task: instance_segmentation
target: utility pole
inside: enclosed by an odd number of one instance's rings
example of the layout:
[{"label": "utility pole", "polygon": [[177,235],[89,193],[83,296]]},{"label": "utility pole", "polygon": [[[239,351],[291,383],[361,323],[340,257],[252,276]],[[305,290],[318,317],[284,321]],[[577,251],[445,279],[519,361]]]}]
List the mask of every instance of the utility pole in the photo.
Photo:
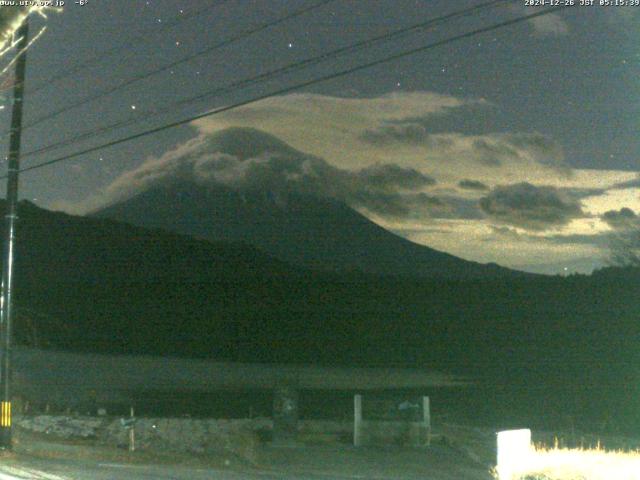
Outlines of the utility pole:
[{"label": "utility pole", "polygon": [[0,309],[0,449],[8,450],[12,448],[11,375],[12,305],[13,270],[15,235],[15,225],[17,217],[18,190],[19,178],[22,117],[26,64],[26,49],[28,45],[28,22],[26,18],[21,27],[17,30],[16,35],[19,39],[17,46],[17,53],[19,57],[16,62],[8,161],[8,174],[6,198],[5,229],[4,236]]}]

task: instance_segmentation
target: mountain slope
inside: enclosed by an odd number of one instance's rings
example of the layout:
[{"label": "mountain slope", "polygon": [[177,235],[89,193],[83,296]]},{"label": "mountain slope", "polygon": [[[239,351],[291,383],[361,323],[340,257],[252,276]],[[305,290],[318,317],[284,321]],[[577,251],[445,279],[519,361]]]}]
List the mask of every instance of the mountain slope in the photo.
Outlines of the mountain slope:
[{"label": "mountain slope", "polygon": [[19,209],[15,297],[16,311],[15,334],[24,341],[29,325],[34,326],[41,341],[59,349],[97,353],[128,353],[187,356],[247,362],[314,363],[332,365],[409,365],[451,370],[480,379],[473,393],[458,401],[475,416],[512,408],[525,412],[522,423],[532,425],[551,414],[577,413],[576,398],[590,397],[579,410],[588,423],[609,413],[629,425],[637,421],[637,407],[629,400],[630,386],[639,385],[637,372],[628,366],[638,364],[638,269],[607,269],[588,276],[458,280],[420,279],[316,272],[294,269],[247,246],[209,242],[106,220],[52,213],[22,202]]},{"label": "mountain slope", "polygon": [[229,358],[235,348],[230,342],[240,311],[248,315],[262,303],[255,299],[275,284],[292,284],[303,273],[244,244],[212,243],[158,230],[153,231],[105,219],[93,219],[46,211],[26,202],[20,202],[15,259],[17,335],[23,341],[37,337],[46,345],[82,351],[167,354]]},{"label": "mountain slope", "polygon": [[[431,278],[435,277],[458,279],[523,275],[495,265],[484,265],[467,261],[406,240],[380,227],[342,201],[282,185],[283,179],[293,176],[290,171],[281,169],[292,167],[297,175],[306,168],[295,163],[304,163],[308,158],[272,136],[252,129],[235,129],[224,130],[210,138],[199,156],[226,156],[236,160],[241,167],[254,168],[256,163],[246,166],[257,158],[261,163],[259,173],[268,178],[277,177],[256,188],[254,177],[250,188],[233,187],[217,181],[204,182],[184,175],[185,164],[180,164],[181,171],[174,176],[152,185],[129,198],[95,212],[93,216],[113,219],[150,228],[159,228],[208,240],[241,241],[256,246],[269,254],[292,264],[314,269],[338,271],[360,271],[377,274]],[[277,170],[263,159],[268,156],[278,159]],[[318,187],[311,181],[311,190]]]},{"label": "mountain slope", "polygon": [[428,277],[467,278],[507,275],[512,272],[493,265],[484,265],[467,261],[414,243],[392,234],[341,202],[301,195],[289,195],[285,204],[268,195],[243,194],[225,187],[203,187],[175,184],[170,187],[158,187],[140,194],[129,200],[99,211],[96,215],[150,228],[159,228],[208,240],[241,241],[253,245],[286,262],[315,269],[342,271],[360,270],[368,273]]}]

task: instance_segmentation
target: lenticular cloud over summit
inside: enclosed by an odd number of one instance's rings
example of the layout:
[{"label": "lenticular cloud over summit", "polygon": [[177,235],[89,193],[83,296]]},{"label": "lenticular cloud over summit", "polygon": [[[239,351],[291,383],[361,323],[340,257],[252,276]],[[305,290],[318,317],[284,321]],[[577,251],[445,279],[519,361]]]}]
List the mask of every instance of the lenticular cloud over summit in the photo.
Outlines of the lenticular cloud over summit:
[{"label": "lenticular cloud over summit", "polygon": [[383,216],[406,216],[418,204],[428,207],[438,203],[430,196],[421,191],[436,183],[433,178],[412,168],[406,168],[391,164],[377,164],[354,171],[341,169],[316,156],[306,154],[291,147],[274,136],[251,128],[229,128],[215,133],[205,133],[156,159],[149,159],[138,168],[123,175],[108,187],[102,196],[93,199],[91,207],[96,209],[125,200],[154,187],[169,187],[175,183],[192,182],[200,186],[223,187],[243,192],[262,192],[272,194],[283,200],[291,193],[297,193],[342,201],[357,208],[361,208]]}]

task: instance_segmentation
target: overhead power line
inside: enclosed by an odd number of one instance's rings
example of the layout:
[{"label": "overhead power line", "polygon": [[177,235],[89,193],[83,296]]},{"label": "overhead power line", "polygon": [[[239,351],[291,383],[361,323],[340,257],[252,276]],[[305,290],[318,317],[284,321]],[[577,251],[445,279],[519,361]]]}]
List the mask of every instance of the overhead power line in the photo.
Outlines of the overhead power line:
[{"label": "overhead power line", "polygon": [[91,59],[62,70],[41,82],[28,92],[32,95],[42,90],[61,80],[75,75],[79,72],[99,63],[105,58],[112,56],[121,52],[131,50],[131,45],[149,41],[150,36],[154,37],[165,31],[174,27],[185,21],[202,14],[209,10],[215,9],[229,2],[231,0],[218,0],[217,2],[197,10],[181,14],[172,20],[145,30],[137,35],[132,36],[125,43],[96,54]]},{"label": "overhead power line", "polygon": [[486,33],[569,8],[568,6],[557,6],[484,27],[479,28],[419,47],[414,48],[353,67],[305,81],[279,89],[270,93],[261,95],[211,111],[193,116],[118,139],[62,156],[31,166],[23,168],[19,172],[25,172],[38,169],[75,158],[90,153],[138,139],[150,135],[188,124],[196,120],[209,117],[272,97],[285,94],[310,86],[338,78],[385,63],[396,60],[481,34]]},{"label": "overhead power line", "polygon": [[67,112],[116,92],[120,90],[164,72],[169,71],[176,67],[243,39],[302,15],[337,0],[322,0],[311,5],[293,12],[269,22],[264,23],[244,31],[231,37],[190,55],[146,73],[134,77],[105,90],[96,95],[86,97],[76,102],[44,115],[25,125],[22,130],[24,130],[56,117],[63,113]]},{"label": "overhead power line", "polygon": [[92,138],[116,129],[136,124],[153,117],[174,111],[178,107],[204,99],[218,96],[224,93],[228,93],[261,82],[317,64],[347,53],[352,53],[360,49],[391,40],[414,31],[440,25],[454,19],[475,14],[482,10],[494,7],[499,4],[506,3],[512,0],[493,0],[465,9],[456,11],[446,15],[431,19],[400,29],[380,35],[300,61],[277,68],[256,76],[234,82],[175,102],[159,110],[146,112],[133,118],[123,120],[95,129],[88,130],[70,138],[59,141],[25,153],[22,157],[28,157]]}]

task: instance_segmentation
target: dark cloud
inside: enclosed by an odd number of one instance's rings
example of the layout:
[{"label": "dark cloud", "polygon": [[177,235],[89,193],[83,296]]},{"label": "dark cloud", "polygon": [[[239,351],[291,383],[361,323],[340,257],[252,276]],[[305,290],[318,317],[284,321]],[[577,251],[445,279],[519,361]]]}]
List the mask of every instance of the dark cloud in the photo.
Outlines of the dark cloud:
[{"label": "dark cloud", "polygon": [[533,133],[509,133],[502,136],[503,140],[507,142],[512,146],[519,151],[525,151],[534,156],[537,162],[550,167],[557,169],[565,176],[571,176],[572,170],[565,162],[563,149],[553,138],[539,133],[535,132]]},{"label": "dark cloud", "polygon": [[548,166],[569,171],[568,167],[564,163],[564,155],[561,147],[551,138],[538,133],[505,133],[486,136],[473,141],[472,148],[479,162],[488,166],[498,166],[506,162],[523,159],[528,156],[534,158],[536,162]]},{"label": "dark cloud", "polygon": [[555,152],[558,148],[557,143],[551,138],[545,135],[538,133],[511,133],[506,135],[510,143],[519,148],[533,149],[543,154],[549,154]]},{"label": "dark cloud", "polygon": [[509,236],[513,235],[521,238],[521,234],[516,230],[507,226],[497,226],[493,225],[489,227],[491,231],[495,234],[500,235],[505,235]]},{"label": "dark cloud", "polygon": [[634,230],[640,230],[640,216],[630,209],[625,207],[624,207],[619,210],[611,210],[604,213],[601,218],[613,229],[621,231]]},{"label": "dark cloud", "polygon": [[490,142],[485,139],[479,139],[473,141],[472,147],[477,156],[478,161],[483,164],[489,166],[500,166],[504,158],[520,158],[520,155],[517,150],[507,144]]},{"label": "dark cloud", "polygon": [[636,188],[640,187],[640,173],[636,178],[627,181],[614,184],[610,189],[613,190],[618,190],[630,188]]},{"label": "dark cloud", "polygon": [[468,199],[456,196],[448,195],[441,195],[439,198],[447,205],[448,210],[439,212],[438,218],[443,218],[463,220],[481,220],[485,218],[485,216],[479,207],[477,199]]},{"label": "dark cloud", "polygon": [[425,193],[421,192],[413,195],[408,196],[409,201],[418,206],[429,207],[445,207],[446,203],[442,200],[434,196],[429,195]]},{"label": "dark cloud", "polygon": [[613,230],[609,236],[609,249],[610,253],[609,262],[614,265],[618,265],[625,266],[630,265],[640,267],[640,216],[628,208],[624,207],[619,210],[613,210],[605,212],[601,217]]},{"label": "dark cloud", "polygon": [[458,186],[463,189],[472,190],[484,191],[490,189],[487,185],[479,181],[465,179],[458,182]]},{"label": "dark cloud", "polygon": [[519,233],[509,227],[497,227],[493,229],[494,233],[503,237],[508,236],[513,240],[530,240],[545,244],[560,245],[591,246],[602,252],[604,264],[617,265],[631,265],[640,266],[640,216],[627,207],[619,210],[609,210],[599,217],[610,226],[613,230],[589,234],[552,235],[536,236],[525,233]]},{"label": "dark cloud", "polygon": [[393,143],[398,143],[421,144],[425,142],[429,135],[425,127],[416,123],[404,123],[406,124],[389,125],[385,125],[378,128],[365,130],[360,137],[364,142],[379,146],[387,145]]},{"label": "dark cloud", "polygon": [[513,228],[504,226],[493,226],[491,228],[493,235],[483,239],[487,242],[495,242],[495,235],[504,240],[512,242],[526,242],[535,243],[540,245],[559,246],[583,246],[592,247],[602,252],[602,257],[606,256],[605,252],[609,247],[611,238],[609,232],[602,232],[591,234],[573,234],[563,235],[559,234],[549,235],[536,235],[525,232],[520,232]]},{"label": "dark cloud", "polygon": [[609,246],[610,251],[609,262],[610,264],[618,266],[631,266],[640,267],[640,232],[637,231],[632,234],[628,233],[623,235],[613,235],[610,237]]},{"label": "dark cloud", "polygon": [[[562,148],[550,137],[537,133],[492,133],[479,136],[471,136],[458,134],[455,128],[448,132],[437,133],[433,126],[426,125],[418,119],[406,119],[393,122],[386,122],[377,128],[365,130],[360,136],[361,140],[371,145],[382,147],[401,145],[417,146],[440,150],[445,150],[455,148],[469,155],[471,160],[486,166],[497,167],[505,163],[526,159],[532,159],[539,163],[562,171],[563,175],[571,175],[571,170],[564,162],[564,154]],[[464,143],[469,139],[471,144]]]},{"label": "dark cloud", "polygon": [[600,188],[574,188],[568,187],[570,188],[563,188],[561,190],[573,198],[581,199],[594,196],[598,196],[606,193],[608,189]]},{"label": "dark cloud", "polygon": [[453,145],[453,141],[442,136],[432,135],[426,127],[418,123],[410,122],[405,123],[398,123],[386,124],[374,129],[365,130],[360,136],[361,140],[372,145],[379,146],[387,146],[397,144],[404,144],[434,148],[448,148]]},{"label": "dark cloud", "polygon": [[599,248],[606,248],[609,241],[609,235],[606,233],[597,233],[593,234],[582,234],[560,235],[555,235],[540,237],[535,237],[536,240],[540,240],[545,243],[550,243],[556,245],[582,245],[593,246]]},{"label": "dark cloud", "polygon": [[[604,213],[601,218],[613,230],[609,236],[609,252],[610,250],[609,263],[615,265],[624,266],[629,265],[640,266],[640,215],[629,208],[624,207],[618,210],[611,210]],[[636,188],[640,186],[640,174],[637,178],[614,185],[611,189],[615,190],[631,188]]]},{"label": "dark cloud", "polygon": [[351,199],[351,205],[360,206],[373,212],[371,206],[376,205],[375,213],[388,217],[401,217],[422,220],[426,218],[437,219],[478,220],[485,218],[484,214],[480,211],[477,201],[454,196],[444,195],[437,197],[422,192],[417,193],[399,193],[383,195],[377,192],[373,197],[364,192]]},{"label": "dark cloud", "polygon": [[487,195],[480,200],[480,207],[489,217],[500,222],[530,230],[544,230],[548,228],[565,225],[576,218],[585,216],[579,201],[571,197],[561,190],[553,187],[538,187],[525,182],[516,184],[496,187]]},{"label": "dark cloud", "polygon": [[397,165],[388,164],[376,165],[362,169],[358,173],[361,181],[370,186],[381,190],[402,188],[405,189],[416,189],[435,184],[435,180],[411,168],[404,168]]},{"label": "dark cloud", "polygon": [[485,101],[476,101],[454,109],[447,109],[445,112],[416,117],[409,117],[386,120],[384,125],[393,125],[414,124],[422,127],[432,134],[447,134],[453,132],[463,132],[468,135],[492,135],[499,131],[507,131],[513,128],[512,124],[504,120],[495,106]]}]

